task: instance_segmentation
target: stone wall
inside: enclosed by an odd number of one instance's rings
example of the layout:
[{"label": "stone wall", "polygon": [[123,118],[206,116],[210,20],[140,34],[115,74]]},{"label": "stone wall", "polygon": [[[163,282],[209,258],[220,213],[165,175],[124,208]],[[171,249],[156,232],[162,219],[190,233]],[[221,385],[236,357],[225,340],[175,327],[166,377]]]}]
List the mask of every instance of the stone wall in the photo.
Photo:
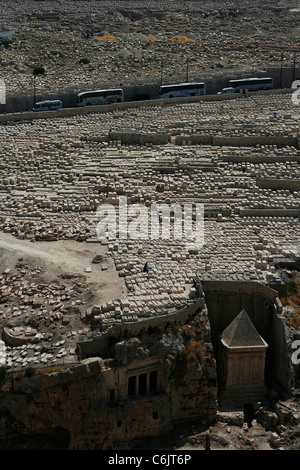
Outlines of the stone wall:
[{"label": "stone wall", "polygon": [[[51,111],[46,111],[41,113],[37,113],[30,111],[18,112],[9,111],[15,109],[18,98],[12,98],[7,100],[8,104],[12,100],[7,114],[0,115],[0,124],[5,124],[8,122],[24,121],[29,120],[72,116],[93,113],[103,113],[119,109],[125,109],[147,107],[183,104],[186,103],[195,103],[203,101],[224,101],[241,99],[241,96],[238,92],[237,94],[219,95],[209,95],[168,99],[153,99],[141,101],[131,101],[108,105],[91,106],[81,107],[76,107],[73,100],[68,100],[67,105],[73,107],[63,108],[59,110]],[[274,90],[264,91],[263,94],[273,94],[292,93],[293,89],[286,89],[284,90]],[[29,97],[27,99],[29,108],[33,107],[30,103],[33,98]],[[253,92],[257,94],[261,92]],[[250,97],[253,93],[249,93]],[[15,100],[16,104],[12,104]]]},{"label": "stone wall", "polygon": [[250,209],[244,208],[246,209],[239,209],[238,212],[242,217],[285,217],[298,218],[300,215],[300,209],[290,209],[282,208],[284,209],[274,208],[260,208],[262,209],[248,208]]},{"label": "stone wall", "polygon": [[[223,161],[237,163],[265,163],[276,162],[283,163],[289,161],[293,161],[300,162],[300,156],[296,154],[292,155],[285,155],[267,154],[269,155],[263,154],[248,155],[242,154],[236,154],[234,155],[224,155],[222,158]],[[298,138],[297,148],[299,148],[299,140]]]},{"label": "stone wall", "polygon": [[137,321],[124,324],[120,323],[116,324],[109,329],[105,334],[88,339],[83,338],[78,341],[77,346],[78,352],[81,358],[85,358],[95,356],[108,357],[113,355],[113,351],[110,347],[110,337],[121,339],[125,335],[137,335],[141,330],[145,330],[169,324],[172,325],[181,325],[185,324],[187,320],[199,310],[203,309],[205,305],[205,300],[202,298],[192,302],[185,308],[179,311],[173,311],[169,314],[158,316],[154,316]]},{"label": "stone wall", "polygon": [[237,147],[244,146],[248,146],[252,147],[258,145],[276,145],[277,147],[286,146],[292,146],[298,148],[299,139],[297,137],[293,138],[291,137],[269,136],[259,136],[255,136],[223,137],[214,136],[213,141],[213,145],[217,145],[224,146],[228,145]]},{"label": "stone wall", "polygon": [[164,145],[169,143],[172,137],[168,134],[154,133],[138,133],[140,134],[134,133],[110,132],[109,135],[109,141],[118,141],[124,144],[133,144],[144,145],[147,143],[151,143],[155,145]]},{"label": "stone wall", "polygon": [[254,282],[240,281],[212,281],[204,280],[202,283],[205,293],[214,292],[222,292],[246,294],[253,294],[255,293],[269,296],[274,302],[277,296],[277,292],[264,285],[259,282],[253,281]]},{"label": "stone wall", "polygon": [[122,337],[125,331],[131,335],[138,334],[140,330],[145,329],[158,327],[166,325],[182,325],[186,323],[190,317],[194,315],[198,310],[202,310],[205,306],[205,302],[204,297],[195,301],[190,301],[188,306],[178,311],[174,310],[168,314],[160,316],[155,316],[145,319],[141,321],[115,325],[110,331],[110,334],[117,337]]},{"label": "stone wall", "polygon": [[280,384],[289,394],[294,384],[294,375],[292,357],[290,334],[286,325],[286,320],[285,316],[280,314],[277,308],[274,313],[270,327],[270,336],[271,340],[269,346],[269,357],[273,359],[268,361],[268,366],[270,370],[270,375],[275,379],[273,384]]},{"label": "stone wall", "polygon": [[258,178],[256,182],[258,187],[265,189],[273,189],[271,190],[286,189],[292,191],[299,191],[300,189],[300,181],[298,180],[293,179],[267,178]]},{"label": "stone wall", "polygon": [[[176,136],[175,141],[176,145],[198,145],[203,144],[219,146],[248,147],[255,147],[258,145],[275,145],[278,147],[286,147],[291,146],[299,149],[299,139],[297,138],[288,137],[256,136],[240,136],[236,137],[234,136],[226,137],[224,136],[220,137],[211,135],[196,135],[184,136]],[[231,157],[231,161],[239,161],[238,157]]]}]

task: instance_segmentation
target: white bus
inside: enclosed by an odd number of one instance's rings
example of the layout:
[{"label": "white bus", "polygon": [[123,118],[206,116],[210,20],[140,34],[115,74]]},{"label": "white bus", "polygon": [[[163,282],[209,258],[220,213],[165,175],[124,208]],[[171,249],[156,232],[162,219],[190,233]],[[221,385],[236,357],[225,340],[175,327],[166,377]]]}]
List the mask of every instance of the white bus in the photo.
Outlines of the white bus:
[{"label": "white bus", "polygon": [[254,78],[249,78],[239,79],[229,80],[229,86],[235,89],[235,92],[237,92],[241,89],[247,89],[250,91],[266,90],[274,88],[273,87],[273,79],[269,77],[261,77],[263,78],[256,77],[252,77]]},{"label": "white bus", "polygon": [[82,92],[77,95],[77,106],[85,106],[96,105],[109,104],[116,103],[124,101],[124,94],[122,89],[102,89],[104,90],[99,90]]},{"label": "white bus", "polygon": [[38,102],[35,104],[35,108],[34,106],[33,111],[47,111],[61,109],[62,107],[62,101],[60,100],[47,100],[45,101]]},{"label": "white bus", "polygon": [[159,98],[163,99],[164,98],[189,97],[192,96],[200,96],[206,94],[205,82],[191,82],[189,83],[184,83],[169,85],[161,85],[159,89]]}]

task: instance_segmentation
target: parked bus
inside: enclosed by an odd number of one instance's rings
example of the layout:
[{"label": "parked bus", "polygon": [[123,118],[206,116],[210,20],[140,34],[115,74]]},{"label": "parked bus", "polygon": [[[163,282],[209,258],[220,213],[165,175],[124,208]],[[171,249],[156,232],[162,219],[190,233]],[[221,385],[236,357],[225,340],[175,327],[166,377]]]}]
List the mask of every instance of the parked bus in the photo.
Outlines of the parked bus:
[{"label": "parked bus", "polygon": [[110,104],[124,101],[124,94],[122,89],[102,89],[104,90],[99,90],[82,92],[77,95],[77,106],[84,106],[95,105]]},{"label": "parked bus", "polygon": [[35,108],[34,106],[33,111],[47,111],[61,109],[62,107],[62,101],[60,100],[47,100],[45,101],[38,102],[35,104]]},{"label": "parked bus", "polygon": [[205,83],[201,82],[196,83],[190,82],[192,83],[185,83],[169,85],[161,85],[159,89],[159,98],[163,99],[164,98],[189,97],[192,96],[200,96],[206,94]]},{"label": "parked bus", "polygon": [[249,78],[239,79],[229,80],[229,86],[235,89],[235,92],[237,92],[241,89],[247,89],[250,91],[266,90],[274,88],[273,87],[273,82],[272,78],[268,77],[257,78],[255,77],[253,78]]}]

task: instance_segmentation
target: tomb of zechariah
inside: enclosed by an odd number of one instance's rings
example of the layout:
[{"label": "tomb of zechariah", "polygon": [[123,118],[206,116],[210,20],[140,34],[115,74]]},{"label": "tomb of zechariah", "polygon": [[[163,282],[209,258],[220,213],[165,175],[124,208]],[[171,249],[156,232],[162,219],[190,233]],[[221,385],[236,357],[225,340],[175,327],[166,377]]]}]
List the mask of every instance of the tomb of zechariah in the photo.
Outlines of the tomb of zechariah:
[{"label": "tomb of zechariah", "polygon": [[[299,335],[298,273],[300,256],[299,223],[300,171],[299,108],[292,103],[291,94],[284,90],[243,96],[206,98],[115,105],[77,110],[63,109],[40,116],[33,113],[0,116],[0,176],[1,336],[0,448],[45,447],[75,449],[113,449],[130,447],[139,440],[166,435],[180,425],[196,422],[208,428],[218,422],[223,408],[242,411],[249,404],[262,423],[278,409],[278,401],[293,399],[299,387],[299,370],[295,345]],[[149,213],[152,204],[183,208],[187,204],[203,206],[204,239],[201,246],[190,246],[186,232],[179,238],[174,214],[170,215],[171,233],[169,237],[150,238],[146,221],[136,237],[98,238],[99,212],[105,204],[114,209],[118,220],[121,199],[127,203],[128,226],[136,221],[131,210],[137,204]],[[274,420],[280,427],[283,414],[278,414]]]},{"label": "tomb of zechariah", "polygon": [[265,358],[268,345],[258,333],[248,315],[243,309],[225,329],[220,338],[222,348],[220,352],[219,366],[221,370],[219,386],[221,391],[221,401],[226,400],[226,395],[230,400],[235,399],[243,400],[246,403],[261,399],[266,392],[264,375],[265,371]]}]

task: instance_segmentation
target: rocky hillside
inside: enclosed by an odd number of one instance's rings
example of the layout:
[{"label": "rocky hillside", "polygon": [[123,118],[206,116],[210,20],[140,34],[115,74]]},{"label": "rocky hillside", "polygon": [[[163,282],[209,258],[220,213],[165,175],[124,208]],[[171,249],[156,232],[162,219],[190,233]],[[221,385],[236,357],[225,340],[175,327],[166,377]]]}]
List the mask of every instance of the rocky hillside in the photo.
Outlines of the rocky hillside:
[{"label": "rocky hillside", "polygon": [[[216,367],[210,342],[210,333],[205,310],[197,314],[190,324],[177,327],[155,328],[143,332],[138,337],[123,339],[115,344],[115,356],[105,360],[98,358],[86,359],[79,364],[63,368],[55,367],[36,370],[28,369],[22,372],[8,372],[2,367],[0,402],[0,449],[93,449],[126,448],[150,435],[155,436],[167,434],[172,430],[175,423],[201,418],[208,425],[214,421],[217,409],[216,396],[217,392]],[[118,369],[120,374],[125,370],[157,357],[161,362],[161,387],[159,394],[132,399],[127,398],[109,402],[106,393],[106,386],[113,371]],[[153,416],[151,423],[146,423],[149,410]],[[118,386],[118,394],[125,384],[120,382]],[[123,432],[115,428],[122,423]]]}]

